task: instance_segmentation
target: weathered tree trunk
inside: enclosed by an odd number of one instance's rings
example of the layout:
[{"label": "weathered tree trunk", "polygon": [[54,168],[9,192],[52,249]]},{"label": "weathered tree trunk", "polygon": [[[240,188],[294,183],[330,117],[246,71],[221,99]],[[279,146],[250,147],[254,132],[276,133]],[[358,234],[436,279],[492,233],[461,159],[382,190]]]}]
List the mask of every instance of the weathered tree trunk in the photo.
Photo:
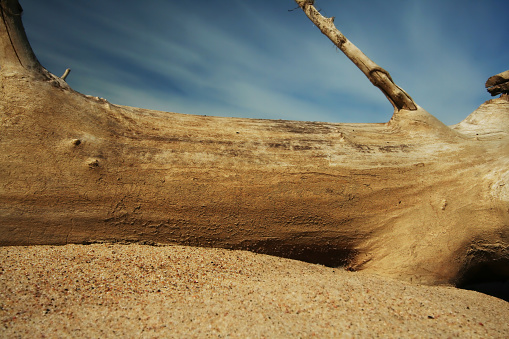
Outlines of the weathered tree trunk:
[{"label": "weathered tree trunk", "polygon": [[21,20],[22,9],[17,0],[2,0],[0,3],[0,10],[1,18],[0,23],[1,41],[0,58],[4,71],[8,69],[13,69],[17,71],[21,68],[31,71],[35,73],[40,73],[42,67],[33,52],[26,36]]},{"label": "weathered tree trunk", "polygon": [[64,80],[55,76],[42,67],[34,53],[27,38],[22,22],[22,7],[17,0],[0,0],[0,64],[1,70],[5,77],[13,74],[29,76],[34,79],[50,81],[56,86],[70,89]]},{"label": "weathered tree trunk", "polygon": [[[3,17],[1,30],[0,163],[0,245],[60,244],[105,241],[126,241],[185,244],[243,249],[374,272],[407,280],[429,283],[457,283],[479,269],[489,268],[501,276],[509,277],[509,103],[505,97],[487,102],[461,123],[450,129],[419,107],[400,108],[388,124],[343,124],[223,118],[167,113],[113,105],[104,100],[81,95],[64,86],[55,86],[58,77],[37,76],[47,71],[14,61],[26,59],[31,50],[14,48],[5,28],[15,2],[1,0]],[[375,72],[382,78],[387,72]]]}]

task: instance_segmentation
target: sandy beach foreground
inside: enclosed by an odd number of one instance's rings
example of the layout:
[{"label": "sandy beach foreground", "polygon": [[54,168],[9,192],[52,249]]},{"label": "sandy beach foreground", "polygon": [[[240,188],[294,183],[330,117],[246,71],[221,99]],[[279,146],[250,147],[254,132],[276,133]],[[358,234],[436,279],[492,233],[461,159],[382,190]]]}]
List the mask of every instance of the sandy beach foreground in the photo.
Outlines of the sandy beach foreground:
[{"label": "sandy beach foreground", "polygon": [[376,337],[435,338],[440,337],[509,338],[509,303],[480,293],[447,287],[418,286],[374,276],[247,252],[177,246],[156,247],[143,245],[95,244],[88,245],[0,247],[0,338],[113,337],[142,338],[167,337],[279,337]]}]

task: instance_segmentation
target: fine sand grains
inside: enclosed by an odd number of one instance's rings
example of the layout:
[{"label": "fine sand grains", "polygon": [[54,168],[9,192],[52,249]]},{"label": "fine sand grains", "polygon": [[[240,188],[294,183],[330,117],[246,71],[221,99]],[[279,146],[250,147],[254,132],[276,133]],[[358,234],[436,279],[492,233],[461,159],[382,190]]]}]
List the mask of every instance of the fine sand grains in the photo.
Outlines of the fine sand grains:
[{"label": "fine sand grains", "polygon": [[0,247],[0,338],[82,337],[93,338],[124,337],[131,338],[176,337],[290,338],[307,337],[394,337],[417,338],[456,337],[467,338],[509,338],[509,303],[480,293],[447,287],[418,286],[374,276],[247,252],[177,246],[160,246],[95,244],[91,245]]}]

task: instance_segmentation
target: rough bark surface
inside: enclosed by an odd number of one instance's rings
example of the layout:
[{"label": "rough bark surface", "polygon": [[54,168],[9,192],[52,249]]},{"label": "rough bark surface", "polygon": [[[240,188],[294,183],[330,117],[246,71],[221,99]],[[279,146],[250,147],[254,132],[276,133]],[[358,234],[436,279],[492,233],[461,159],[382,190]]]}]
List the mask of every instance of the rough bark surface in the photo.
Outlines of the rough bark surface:
[{"label": "rough bark surface", "polygon": [[488,101],[461,123],[451,128],[443,124],[421,108],[400,111],[386,124],[346,124],[209,117],[168,113],[115,105],[73,91],[55,76],[41,77],[47,71],[11,63],[4,25],[0,33],[2,43],[0,77],[0,245],[64,244],[109,241],[153,242],[244,249],[381,274],[421,283],[458,283],[477,270],[489,270],[502,277],[509,277],[509,105],[506,97]]}]

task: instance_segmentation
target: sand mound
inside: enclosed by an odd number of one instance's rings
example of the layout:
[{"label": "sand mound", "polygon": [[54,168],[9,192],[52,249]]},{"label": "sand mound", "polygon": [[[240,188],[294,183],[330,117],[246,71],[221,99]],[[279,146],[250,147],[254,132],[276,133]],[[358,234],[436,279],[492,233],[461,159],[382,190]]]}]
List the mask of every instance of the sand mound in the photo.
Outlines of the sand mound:
[{"label": "sand mound", "polygon": [[380,277],[247,252],[176,246],[159,247],[136,245],[93,244],[87,245],[13,247],[0,247],[0,337],[170,337],[192,336],[243,337],[337,337],[341,335],[347,337],[489,337],[508,338],[509,303],[480,293],[447,287],[413,285]]}]

